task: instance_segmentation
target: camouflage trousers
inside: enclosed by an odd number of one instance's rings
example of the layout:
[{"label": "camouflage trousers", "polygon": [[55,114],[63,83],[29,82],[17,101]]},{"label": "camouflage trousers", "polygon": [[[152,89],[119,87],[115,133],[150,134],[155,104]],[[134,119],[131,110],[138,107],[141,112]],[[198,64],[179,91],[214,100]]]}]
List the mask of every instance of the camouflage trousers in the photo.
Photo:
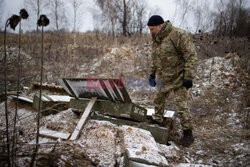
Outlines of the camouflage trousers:
[{"label": "camouflage trousers", "polygon": [[155,114],[152,115],[153,119],[158,122],[161,123],[163,122],[163,118],[164,110],[165,103],[171,92],[174,91],[175,99],[175,103],[177,110],[177,115],[179,118],[181,122],[182,128],[184,130],[191,129],[193,128],[192,123],[192,119],[190,111],[188,105],[188,92],[186,88],[184,87],[180,87],[178,88],[173,90],[173,89],[168,90],[160,89],[156,95],[155,100],[154,98],[155,110]]}]

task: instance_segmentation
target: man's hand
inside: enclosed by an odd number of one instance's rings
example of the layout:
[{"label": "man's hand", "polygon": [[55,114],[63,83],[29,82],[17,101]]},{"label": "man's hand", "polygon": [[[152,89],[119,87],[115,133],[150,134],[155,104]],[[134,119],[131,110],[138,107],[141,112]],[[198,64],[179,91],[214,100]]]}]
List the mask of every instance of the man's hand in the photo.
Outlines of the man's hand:
[{"label": "man's hand", "polygon": [[188,89],[192,87],[193,85],[192,80],[189,80],[183,79],[183,83],[182,86],[186,87]]},{"label": "man's hand", "polygon": [[149,84],[153,87],[157,86],[156,85],[155,76],[154,74],[151,74],[149,78]]}]

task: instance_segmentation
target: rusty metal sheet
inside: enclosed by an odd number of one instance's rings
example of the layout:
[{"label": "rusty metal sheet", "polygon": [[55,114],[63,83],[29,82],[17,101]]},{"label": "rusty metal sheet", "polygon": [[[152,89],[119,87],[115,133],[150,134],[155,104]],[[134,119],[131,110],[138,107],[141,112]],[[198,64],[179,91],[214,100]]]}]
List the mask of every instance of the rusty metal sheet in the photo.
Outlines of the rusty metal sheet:
[{"label": "rusty metal sheet", "polygon": [[61,78],[63,79],[59,79],[59,81],[60,85],[64,87],[64,88],[70,96],[77,98],[87,98],[96,97],[99,99],[114,101],[115,102],[132,103],[132,102],[121,79],[113,79],[83,78]]}]

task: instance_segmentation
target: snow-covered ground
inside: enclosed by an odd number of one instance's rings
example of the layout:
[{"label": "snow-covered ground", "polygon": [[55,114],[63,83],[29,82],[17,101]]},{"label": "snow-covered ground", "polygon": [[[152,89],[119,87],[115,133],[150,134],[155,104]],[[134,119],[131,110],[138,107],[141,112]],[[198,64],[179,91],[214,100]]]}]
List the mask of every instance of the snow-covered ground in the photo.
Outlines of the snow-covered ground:
[{"label": "snow-covered ground", "polygon": [[[138,128],[127,126],[119,126],[106,121],[88,120],[82,131],[78,140],[74,141],[56,140],[43,137],[40,138],[40,146],[37,166],[50,166],[54,165],[61,166],[122,166],[125,160],[125,155],[128,154],[133,158],[147,159],[147,161],[153,164],[159,163],[164,165],[175,166],[239,166],[248,166],[250,161],[249,154],[249,108],[244,110],[245,102],[245,98],[249,98],[248,89],[249,79],[247,74],[242,71],[240,65],[240,57],[235,54],[229,54],[224,57],[216,57],[199,61],[197,69],[197,75],[194,81],[194,86],[190,92],[191,97],[190,102],[191,110],[194,120],[194,130],[195,142],[188,148],[184,148],[177,146],[175,142],[171,142],[170,146],[164,145],[157,143],[149,132]],[[110,48],[102,59],[94,60],[91,70],[85,69],[89,66],[83,65],[79,70],[78,76],[82,77],[88,74],[98,74],[99,77],[114,78],[124,78],[129,77],[133,72],[137,78],[136,82],[143,78],[147,77],[147,73],[141,75],[141,71],[145,71],[148,67],[150,58],[148,54],[150,53],[149,46],[143,46],[144,49],[126,47],[118,48]],[[30,159],[30,154],[34,149],[36,130],[36,111],[28,104],[19,103],[17,120],[18,142],[18,161],[21,166],[28,166]],[[43,116],[40,123],[42,129],[47,129],[67,133],[72,133],[80,117],[69,109],[60,112],[54,115]],[[152,107],[152,101],[154,94],[157,90],[153,89],[138,89],[136,87],[128,90],[133,102],[147,106]],[[15,108],[15,103],[10,97],[8,102],[9,110],[9,118],[10,132],[12,131]],[[0,126],[1,134],[5,128],[5,110],[4,103],[0,103]],[[168,109],[174,110],[173,101],[171,97],[167,104]],[[0,141],[5,144],[5,138],[1,135]],[[143,55],[147,55],[145,61]],[[30,59],[28,55],[27,62]]]}]

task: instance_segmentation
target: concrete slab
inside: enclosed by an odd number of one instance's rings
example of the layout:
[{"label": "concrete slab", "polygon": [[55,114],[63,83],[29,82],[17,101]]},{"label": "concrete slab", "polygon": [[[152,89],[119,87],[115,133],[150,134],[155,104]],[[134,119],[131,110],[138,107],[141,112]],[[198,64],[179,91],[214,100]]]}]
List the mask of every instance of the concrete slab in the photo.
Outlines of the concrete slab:
[{"label": "concrete slab", "polygon": [[[157,167],[159,166],[166,167],[168,166],[168,162],[167,161],[164,157],[159,154],[154,155],[152,154],[151,153],[150,158],[144,155],[140,154],[140,153],[137,149],[131,148],[127,149],[126,149],[124,161],[124,166],[127,167],[149,167],[147,166],[153,167]],[[161,158],[161,161],[158,161],[159,158]]]},{"label": "concrete slab", "polygon": [[122,137],[123,135],[124,147],[126,148],[125,152],[124,161],[124,165],[127,166],[135,166],[139,165],[144,166],[144,165],[159,166],[168,166],[168,162],[165,157],[161,154],[161,152],[158,147],[156,142],[153,137],[149,131],[133,127],[127,126],[122,126],[118,128]]},{"label": "concrete slab", "polygon": [[156,167],[158,166],[152,165],[150,165],[137,162],[130,160],[126,162],[128,163],[123,166],[128,167]]},{"label": "concrete slab", "polygon": [[93,119],[98,120],[103,120],[108,121],[115,124],[120,125],[127,125],[131,126],[136,127],[147,130],[147,131],[151,132],[152,135],[157,142],[162,144],[166,144],[168,140],[169,131],[169,127],[162,127],[156,124],[149,124],[145,122],[136,122],[131,120],[111,117],[112,116],[105,116],[101,114],[97,114],[89,116],[91,117],[89,118]]}]

